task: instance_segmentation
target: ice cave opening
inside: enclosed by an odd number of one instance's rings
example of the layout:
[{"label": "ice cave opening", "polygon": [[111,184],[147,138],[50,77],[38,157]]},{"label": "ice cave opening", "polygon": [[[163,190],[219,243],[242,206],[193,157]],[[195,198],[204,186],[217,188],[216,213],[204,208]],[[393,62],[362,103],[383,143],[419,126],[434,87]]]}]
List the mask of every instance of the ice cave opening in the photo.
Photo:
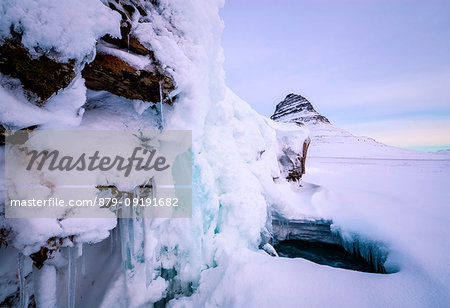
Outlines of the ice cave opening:
[{"label": "ice cave opening", "polygon": [[388,254],[388,249],[383,243],[371,241],[363,238],[356,234],[349,234],[345,235],[338,230],[333,230],[332,226],[333,222],[329,220],[284,220],[275,218],[272,222],[273,232],[272,244],[278,256],[290,258],[303,258],[318,264],[344,269],[370,273],[387,274],[398,272],[398,268],[394,266],[385,266]]},{"label": "ice cave opening", "polygon": [[311,242],[300,240],[284,240],[275,245],[274,247],[280,257],[303,258],[322,265],[327,265],[333,267],[371,273],[378,273],[387,274],[386,270],[383,265],[377,268],[370,263],[361,256],[357,254],[353,254],[345,250],[343,246],[337,244],[333,244],[322,242]]}]

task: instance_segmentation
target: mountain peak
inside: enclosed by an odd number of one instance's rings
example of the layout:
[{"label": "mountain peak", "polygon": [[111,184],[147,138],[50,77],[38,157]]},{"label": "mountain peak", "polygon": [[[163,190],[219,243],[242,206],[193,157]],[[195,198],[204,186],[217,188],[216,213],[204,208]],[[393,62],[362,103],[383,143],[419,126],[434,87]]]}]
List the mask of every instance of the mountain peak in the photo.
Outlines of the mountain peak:
[{"label": "mountain peak", "polygon": [[317,112],[309,101],[304,97],[297,94],[291,93],[286,96],[284,100],[277,104],[276,109],[274,113],[271,117],[271,119],[276,121],[283,122],[292,122],[296,123],[301,122],[312,124],[323,123],[330,124],[328,119]]}]

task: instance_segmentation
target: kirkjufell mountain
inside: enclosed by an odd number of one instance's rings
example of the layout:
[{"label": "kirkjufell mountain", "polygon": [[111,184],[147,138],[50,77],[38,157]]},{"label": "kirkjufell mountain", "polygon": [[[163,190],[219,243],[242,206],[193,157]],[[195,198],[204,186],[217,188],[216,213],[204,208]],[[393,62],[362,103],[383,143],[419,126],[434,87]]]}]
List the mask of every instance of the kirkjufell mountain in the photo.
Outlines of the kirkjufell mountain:
[{"label": "kirkjufell mountain", "polygon": [[295,123],[301,126],[305,126],[309,129],[311,141],[308,153],[309,156],[357,157],[376,158],[391,158],[400,156],[415,157],[421,157],[428,154],[408,150],[386,145],[368,137],[362,136],[356,136],[345,130],[335,126],[330,122],[328,118],[316,111],[311,102],[301,95],[291,93],[286,96],[284,100],[277,104],[274,114],[271,117],[272,120],[279,122]]},{"label": "kirkjufell mountain", "polygon": [[314,124],[321,123],[325,123],[330,124],[329,120],[324,116],[318,113],[307,99],[300,95],[294,94],[292,93],[287,95],[285,99],[277,105],[274,113],[271,117],[272,120],[283,122],[304,123],[310,123]]}]

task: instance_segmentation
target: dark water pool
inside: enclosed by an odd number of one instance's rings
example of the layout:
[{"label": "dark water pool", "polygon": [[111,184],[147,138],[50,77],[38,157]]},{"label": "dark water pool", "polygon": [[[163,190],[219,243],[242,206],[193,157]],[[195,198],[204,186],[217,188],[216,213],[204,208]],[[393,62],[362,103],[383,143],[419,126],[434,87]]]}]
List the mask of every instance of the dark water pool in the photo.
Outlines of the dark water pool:
[{"label": "dark water pool", "polygon": [[284,240],[273,246],[280,257],[299,258],[303,258],[319,264],[325,265],[333,267],[372,273],[386,273],[386,271],[382,268],[377,269],[360,256],[349,253],[340,245],[320,242],[312,242],[294,239],[296,240]]}]

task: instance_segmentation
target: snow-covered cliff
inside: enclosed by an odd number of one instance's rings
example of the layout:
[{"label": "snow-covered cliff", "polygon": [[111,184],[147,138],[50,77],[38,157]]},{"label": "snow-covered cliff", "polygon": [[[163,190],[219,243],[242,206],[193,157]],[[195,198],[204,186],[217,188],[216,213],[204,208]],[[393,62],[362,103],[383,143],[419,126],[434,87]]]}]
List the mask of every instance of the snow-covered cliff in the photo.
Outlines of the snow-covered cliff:
[{"label": "snow-covered cliff", "polygon": [[108,218],[74,219],[69,210],[57,218],[35,219],[10,219],[0,216],[1,243],[9,246],[2,257],[5,263],[19,265],[2,269],[0,302],[23,307],[34,302],[40,307],[69,306],[137,307],[157,303],[163,305],[172,299],[191,295],[202,285],[201,272],[209,268],[226,266],[227,256],[242,250],[256,251],[270,240],[272,213],[282,210],[289,203],[292,181],[297,182],[304,170],[298,160],[305,156],[304,145],[308,131],[293,124],[276,123],[259,115],[225,86],[222,67],[223,57],[220,40],[223,25],[218,13],[222,1],[112,1],[47,1],[7,0],[0,7],[1,22],[0,26],[2,62],[0,66],[1,126],[6,129],[26,128],[30,131],[45,129],[86,129],[114,130],[179,129],[192,131],[193,172],[192,219],[124,219]]}]

